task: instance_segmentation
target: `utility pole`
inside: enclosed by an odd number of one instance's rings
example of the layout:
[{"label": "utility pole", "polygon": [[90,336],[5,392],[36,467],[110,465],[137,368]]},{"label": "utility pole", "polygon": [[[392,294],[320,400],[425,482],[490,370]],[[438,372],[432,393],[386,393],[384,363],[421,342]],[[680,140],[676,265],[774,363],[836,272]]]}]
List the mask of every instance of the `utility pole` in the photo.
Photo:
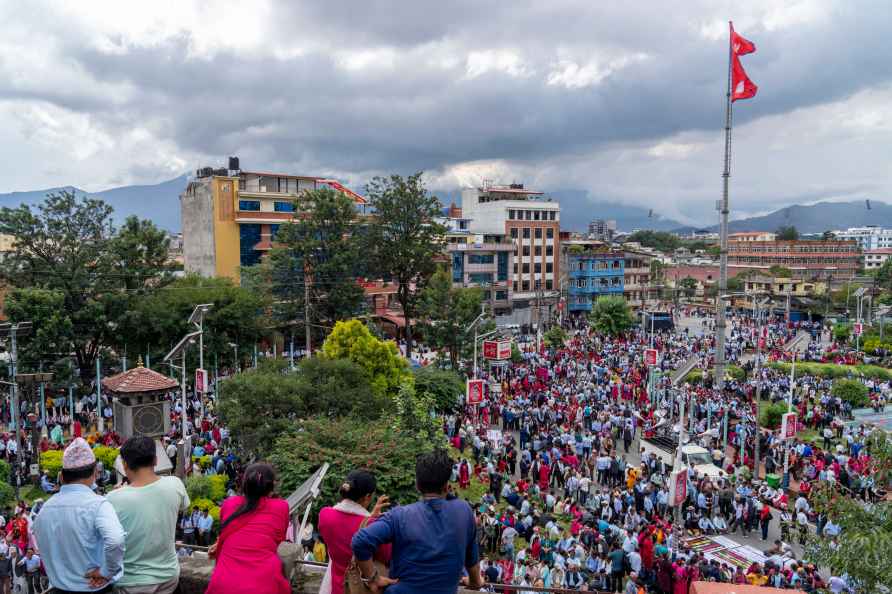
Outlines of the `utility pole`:
[{"label": "utility pole", "polygon": [[540,280],[534,280],[536,293],[535,297],[536,301],[536,311],[535,309],[536,317],[536,353],[539,354],[541,348],[540,343],[541,330],[540,291]]},{"label": "utility pole", "polygon": [[[787,413],[791,413],[793,404],[793,395],[795,387],[795,365],[797,356],[797,352],[794,348],[791,368],[790,381],[790,389],[787,401],[788,405]],[[789,455],[790,445],[784,437],[784,460],[783,489],[788,489],[790,477],[789,472]]]},{"label": "utility pole", "polygon": [[22,458],[20,438],[21,428],[20,416],[21,408],[18,401],[18,390],[17,377],[18,373],[17,360],[17,337],[28,334],[31,330],[32,326],[31,322],[19,322],[15,324],[6,323],[0,325],[0,336],[10,336],[10,380],[9,384],[11,389],[11,421],[16,449],[14,477],[15,482],[14,486],[16,499],[18,500],[21,481],[21,472]]},{"label": "utility pole", "polygon": [[96,361],[96,387],[97,405],[98,417],[97,424],[100,435],[104,430],[104,422],[102,405],[101,386],[101,359],[97,354]]},{"label": "utility pole", "polygon": [[755,402],[755,426],[754,449],[754,475],[755,479],[759,480],[760,460],[760,441],[761,433],[759,415],[759,404],[761,392],[761,381],[762,327],[762,306],[766,303],[758,304],[754,298],[754,312],[757,312],[758,320],[756,330],[757,334],[756,347],[756,354],[755,377],[756,383],[754,404]]},{"label": "utility pole", "polygon": [[304,357],[309,358],[311,354],[311,339],[310,316],[310,293],[309,278],[305,270],[304,279],[304,316],[305,338],[305,349],[306,353]]}]

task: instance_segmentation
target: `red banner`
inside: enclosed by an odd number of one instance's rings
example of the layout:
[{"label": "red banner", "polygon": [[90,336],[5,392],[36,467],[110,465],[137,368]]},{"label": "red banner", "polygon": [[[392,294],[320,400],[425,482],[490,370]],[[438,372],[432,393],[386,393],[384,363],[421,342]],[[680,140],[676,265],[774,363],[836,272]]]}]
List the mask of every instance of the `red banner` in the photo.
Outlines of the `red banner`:
[{"label": "red banner", "polygon": [[480,379],[467,379],[466,395],[467,403],[470,404],[478,404],[483,401],[484,387],[484,380]]}]

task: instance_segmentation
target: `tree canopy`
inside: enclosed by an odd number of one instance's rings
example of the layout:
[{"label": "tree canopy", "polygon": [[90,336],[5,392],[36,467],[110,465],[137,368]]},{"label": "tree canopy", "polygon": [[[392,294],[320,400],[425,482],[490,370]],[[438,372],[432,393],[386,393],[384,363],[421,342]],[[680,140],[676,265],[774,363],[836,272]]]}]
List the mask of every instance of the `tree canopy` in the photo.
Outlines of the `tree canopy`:
[{"label": "tree canopy", "polygon": [[682,242],[677,235],[669,232],[646,230],[641,230],[633,233],[625,240],[628,242],[636,242],[645,247],[650,247],[663,252],[672,252],[681,247]]},{"label": "tree canopy", "polygon": [[370,380],[372,389],[379,396],[396,394],[402,383],[413,380],[407,360],[401,356],[395,342],[380,340],[373,335],[365,324],[358,320],[353,320],[338,322],[323,344],[322,352],[327,359],[349,359],[366,371]]},{"label": "tree canopy", "polygon": [[798,240],[800,236],[799,232],[795,226],[791,225],[782,225],[775,231],[776,239],[785,241]]},{"label": "tree canopy", "polygon": [[[457,370],[459,358],[465,345],[473,343],[474,329],[468,329],[471,323],[480,315],[484,296],[482,288],[453,288],[451,274],[444,268],[440,268],[431,278],[421,295],[418,308],[419,314],[424,320],[422,332],[427,345],[439,349],[445,349],[448,353],[451,367]],[[488,331],[484,324],[477,330],[481,334]]]},{"label": "tree canopy", "polygon": [[618,296],[600,296],[593,304],[592,310],[589,316],[589,322],[595,330],[605,335],[616,336],[630,329],[634,322],[629,306],[623,298]]}]

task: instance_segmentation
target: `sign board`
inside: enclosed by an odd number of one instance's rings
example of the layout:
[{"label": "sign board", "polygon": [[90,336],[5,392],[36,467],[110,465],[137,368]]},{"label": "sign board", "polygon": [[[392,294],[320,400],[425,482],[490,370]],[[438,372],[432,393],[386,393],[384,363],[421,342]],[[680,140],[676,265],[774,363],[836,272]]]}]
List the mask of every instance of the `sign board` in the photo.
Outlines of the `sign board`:
[{"label": "sign board", "polygon": [[466,389],[466,400],[467,404],[478,404],[483,401],[484,385],[484,380],[480,379],[468,379]]},{"label": "sign board", "polygon": [[861,336],[863,332],[863,324],[860,322],[855,322],[853,325],[853,334],[856,336]]},{"label": "sign board", "polygon": [[30,476],[39,476],[39,464],[32,464],[29,466]]},{"label": "sign board", "polygon": [[797,413],[792,412],[790,413],[786,413],[782,415],[781,430],[781,439],[785,440],[795,438],[797,431]]},{"label": "sign board", "polygon": [[684,504],[687,496],[687,490],[688,468],[683,468],[672,472],[670,480],[670,505],[675,506],[680,506]]},{"label": "sign board", "polygon": [[181,442],[183,446],[183,451],[181,452],[183,456],[183,467],[185,475],[189,475],[192,471],[193,467],[192,456],[192,436],[188,434]]},{"label": "sign board", "polygon": [[208,375],[207,370],[201,369],[195,369],[195,391],[199,393],[203,393],[207,392],[208,384]]},{"label": "sign board", "polygon": [[487,440],[497,446],[502,442],[503,435],[501,430],[493,429],[489,429],[486,433]]},{"label": "sign board", "polygon": [[487,359],[500,360],[510,359],[511,355],[511,340],[497,341],[485,341],[483,343],[483,357]]},{"label": "sign board", "polygon": [[655,366],[657,363],[657,349],[645,349],[644,354],[645,364],[651,366]]}]

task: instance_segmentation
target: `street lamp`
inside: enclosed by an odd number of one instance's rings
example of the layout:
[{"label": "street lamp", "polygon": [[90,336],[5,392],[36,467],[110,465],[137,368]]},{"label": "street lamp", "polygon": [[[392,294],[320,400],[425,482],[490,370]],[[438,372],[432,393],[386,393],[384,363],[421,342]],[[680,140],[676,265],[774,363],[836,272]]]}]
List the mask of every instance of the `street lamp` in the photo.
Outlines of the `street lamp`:
[{"label": "street lamp", "polygon": [[227,345],[232,348],[233,348],[234,354],[234,359],[235,369],[236,373],[239,369],[238,362],[238,347],[237,343],[231,343],[231,342]]},{"label": "street lamp", "polygon": [[163,361],[168,363],[173,367],[178,367],[173,363],[173,359],[179,355],[182,357],[181,376],[181,404],[182,408],[181,417],[183,443],[185,443],[185,439],[187,435],[186,416],[186,352],[189,345],[194,344],[196,337],[200,337],[201,331],[195,331],[182,338],[164,358]]},{"label": "street lamp", "polygon": [[477,379],[477,357],[478,327],[478,323],[486,316],[485,303],[481,303],[481,312],[471,323],[466,329],[466,332],[474,328],[473,363],[473,378]]},{"label": "street lamp", "polygon": [[205,314],[213,307],[213,304],[198,304],[194,309],[189,318],[189,322],[198,328],[199,334],[199,369],[204,370],[203,359],[203,322]]}]

